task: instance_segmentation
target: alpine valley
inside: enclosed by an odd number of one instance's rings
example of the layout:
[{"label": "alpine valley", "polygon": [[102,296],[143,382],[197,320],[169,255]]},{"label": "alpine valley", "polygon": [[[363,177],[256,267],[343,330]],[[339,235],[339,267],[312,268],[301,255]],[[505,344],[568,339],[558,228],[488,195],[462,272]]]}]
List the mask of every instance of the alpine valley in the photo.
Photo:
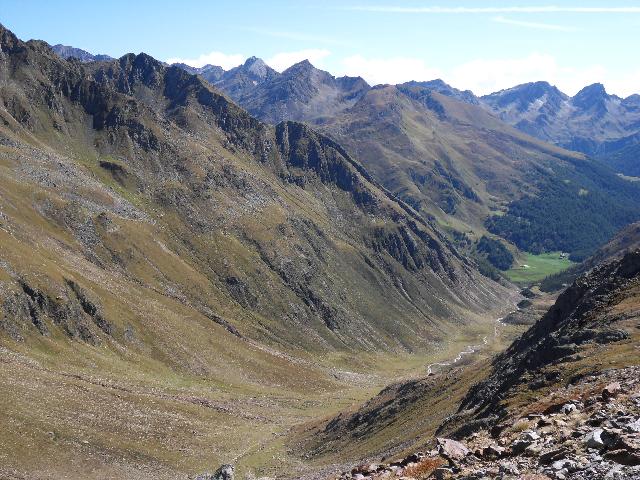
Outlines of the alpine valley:
[{"label": "alpine valley", "polygon": [[481,97],[435,80],[371,86],[361,77],[336,77],[304,60],[279,73],[256,56],[229,70],[213,65],[168,64],[143,53],[113,58],[38,40],[23,41],[0,24],[0,479],[393,479],[640,479],[640,157],[640,96],[618,98],[596,83],[571,97],[545,82],[529,83]]}]

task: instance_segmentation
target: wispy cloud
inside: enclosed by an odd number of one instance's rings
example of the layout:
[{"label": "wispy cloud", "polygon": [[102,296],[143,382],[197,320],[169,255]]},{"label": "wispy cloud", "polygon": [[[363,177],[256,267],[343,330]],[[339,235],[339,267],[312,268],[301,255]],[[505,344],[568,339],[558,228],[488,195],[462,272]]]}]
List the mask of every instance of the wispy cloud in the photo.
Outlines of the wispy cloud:
[{"label": "wispy cloud", "polygon": [[284,31],[278,31],[259,28],[244,28],[243,30],[261,35],[277,38],[280,38],[298,41],[311,42],[330,45],[337,45],[342,46],[346,45],[345,42],[332,37],[312,35],[300,32]]},{"label": "wispy cloud", "polygon": [[201,55],[195,58],[182,58],[176,57],[167,59],[166,62],[170,64],[177,63],[183,63],[195,67],[201,67],[208,64],[219,66],[226,70],[239,65],[244,61],[245,56],[238,54],[226,54],[222,52],[212,51],[212,52]]},{"label": "wispy cloud", "polygon": [[492,18],[493,22],[510,25],[527,28],[546,30],[566,32],[576,32],[577,28],[574,27],[561,25],[544,23],[523,21],[509,18],[506,18],[502,16],[497,16]]},{"label": "wispy cloud", "polygon": [[498,14],[521,13],[598,13],[602,14],[607,13],[640,13],[640,7],[622,6],[605,6],[577,7],[549,5],[545,6],[518,6],[496,7],[492,6],[478,7],[444,7],[436,6],[410,7],[374,5],[362,5],[358,6],[343,7],[343,9],[361,11],[384,13],[425,14]]}]

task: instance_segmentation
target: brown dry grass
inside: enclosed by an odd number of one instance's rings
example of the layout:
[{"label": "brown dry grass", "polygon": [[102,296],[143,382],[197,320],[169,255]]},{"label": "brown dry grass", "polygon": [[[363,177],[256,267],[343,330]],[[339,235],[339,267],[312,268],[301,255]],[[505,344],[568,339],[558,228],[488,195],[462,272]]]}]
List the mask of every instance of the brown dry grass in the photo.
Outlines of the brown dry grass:
[{"label": "brown dry grass", "polygon": [[404,476],[417,479],[425,479],[429,477],[438,467],[442,466],[446,462],[440,457],[429,457],[424,459],[414,466],[407,468],[404,472]]}]

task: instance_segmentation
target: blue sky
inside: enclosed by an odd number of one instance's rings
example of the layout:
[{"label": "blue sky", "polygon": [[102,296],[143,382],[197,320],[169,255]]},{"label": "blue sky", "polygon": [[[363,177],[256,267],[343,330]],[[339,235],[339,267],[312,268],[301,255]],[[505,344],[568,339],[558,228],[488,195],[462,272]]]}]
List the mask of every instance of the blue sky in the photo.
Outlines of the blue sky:
[{"label": "blue sky", "polygon": [[100,2],[88,1],[0,0],[0,21],[23,39],[37,38],[50,42],[76,46],[92,52],[120,56],[125,53],[144,51],[161,60],[182,60],[192,64],[217,63],[228,69],[252,55],[260,56],[279,71],[304,58],[336,75],[361,75],[371,83],[397,83],[411,79],[426,80],[439,77],[459,88],[469,88],[480,95],[527,81],[547,80],[571,95],[588,83],[603,82],[609,92],[624,96],[640,91],[640,0],[559,1],[521,0],[516,2],[495,0],[457,1],[330,0],[316,1],[167,1],[119,0]]}]

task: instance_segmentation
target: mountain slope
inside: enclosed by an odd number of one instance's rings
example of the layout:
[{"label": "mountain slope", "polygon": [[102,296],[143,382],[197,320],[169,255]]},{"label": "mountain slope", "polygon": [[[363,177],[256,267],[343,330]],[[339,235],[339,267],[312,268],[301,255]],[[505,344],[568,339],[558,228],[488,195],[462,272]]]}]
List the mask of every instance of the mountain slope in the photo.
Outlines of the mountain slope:
[{"label": "mountain slope", "polygon": [[[310,122],[345,146],[381,184],[415,209],[425,218],[434,219],[451,229],[460,246],[466,249],[489,231],[505,238],[521,249],[534,252],[560,250],[572,253],[574,259],[585,258],[623,226],[640,218],[640,185],[634,185],[598,164],[525,135],[489,114],[472,92],[462,92],[438,80],[427,82],[409,82],[401,85],[369,87],[353,80],[358,87],[347,99],[337,93],[334,85],[339,80],[303,61],[270,81],[248,87],[250,93],[236,97],[239,103],[267,122],[287,118]],[[551,110],[569,99],[548,84],[540,82],[495,98],[495,102],[517,116],[530,107],[522,98],[545,98],[547,110]],[[584,106],[595,102],[586,90],[575,101]],[[575,213],[568,217],[562,214],[562,206]],[[531,129],[542,128],[534,122]]]},{"label": "mountain slope", "polygon": [[[313,415],[324,414],[386,382],[396,363],[401,368],[460,336],[463,329],[487,329],[486,312],[504,307],[514,293],[479,275],[438,230],[378,185],[337,143],[301,124],[286,122],[273,127],[256,120],[201,79],[140,53],[109,62],[64,62],[42,41],[23,42],[0,26],[0,286],[1,400],[3,406],[2,476],[176,478],[238,457],[241,472],[263,471],[276,465],[284,472],[294,467],[276,436]],[[266,447],[280,460],[261,456]]]},{"label": "mountain slope", "polygon": [[[472,389],[461,406],[461,410],[473,409],[478,416],[501,415],[500,409],[505,399],[526,389],[529,382],[536,382],[535,390],[556,383],[558,378],[540,375],[539,371],[557,369],[563,361],[593,368],[593,357],[586,361],[586,357],[597,354],[598,345],[606,346],[611,343],[623,342],[626,347],[632,346],[628,327],[635,326],[631,320],[633,316],[624,316],[617,307],[620,303],[637,304],[638,279],[640,274],[640,252],[634,251],[625,255],[619,260],[596,267],[593,271],[577,280],[559,296],[554,306],[529,330],[494,361],[492,376]],[[562,366],[561,378],[568,379],[568,374],[575,366]]]},{"label": "mountain slope", "polygon": [[[564,250],[583,257],[605,242],[621,227],[640,218],[638,185],[620,178],[598,163],[555,148],[522,134],[482,111],[480,107],[459,101],[416,84],[373,88],[352,108],[319,126],[362,158],[374,177],[425,216],[432,216],[460,231],[476,230],[478,239],[484,227],[509,240],[524,251]],[[567,216],[561,213],[574,210],[578,213]]]},{"label": "mountain slope", "polygon": [[613,236],[611,240],[601,247],[591,256],[586,259],[582,262],[564,271],[546,278],[539,287],[544,291],[556,291],[561,289],[572,283],[576,278],[585,274],[600,264],[609,263],[621,258],[627,253],[640,249],[640,221],[627,226]]},{"label": "mountain slope", "polygon": [[[640,298],[640,251],[636,250],[611,263],[599,266],[568,288],[542,318],[494,360],[486,378],[468,391],[456,415],[450,415],[436,432],[420,438],[413,451],[382,458],[382,464],[370,458],[340,475],[340,479],[400,477],[410,479],[442,478],[457,479],[484,478],[561,479],[576,480],[610,478],[636,479],[640,470],[640,444],[638,440],[640,358],[637,353],[640,334],[637,327]],[[411,436],[417,431],[430,431],[429,420],[443,404],[443,398],[459,396],[460,382],[487,374],[477,365],[466,366],[467,372],[449,372],[447,381],[424,380],[402,384],[386,390],[351,416],[337,417],[319,435],[331,440],[331,431],[348,421],[352,432],[348,448],[364,443],[375,449],[380,444],[370,442],[387,429],[387,434],[405,431],[409,446],[416,440]],[[389,414],[395,418],[395,426],[387,422]],[[382,425],[377,425],[376,418],[382,418]]]},{"label": "mountain slope", "polygon": [[640,133],[639,133],[621,140],[621,144],[628,144],[616,150],[612,153],[601,156],[600,160],[615,171],[627,176],[636,177],[640,177]]}]

